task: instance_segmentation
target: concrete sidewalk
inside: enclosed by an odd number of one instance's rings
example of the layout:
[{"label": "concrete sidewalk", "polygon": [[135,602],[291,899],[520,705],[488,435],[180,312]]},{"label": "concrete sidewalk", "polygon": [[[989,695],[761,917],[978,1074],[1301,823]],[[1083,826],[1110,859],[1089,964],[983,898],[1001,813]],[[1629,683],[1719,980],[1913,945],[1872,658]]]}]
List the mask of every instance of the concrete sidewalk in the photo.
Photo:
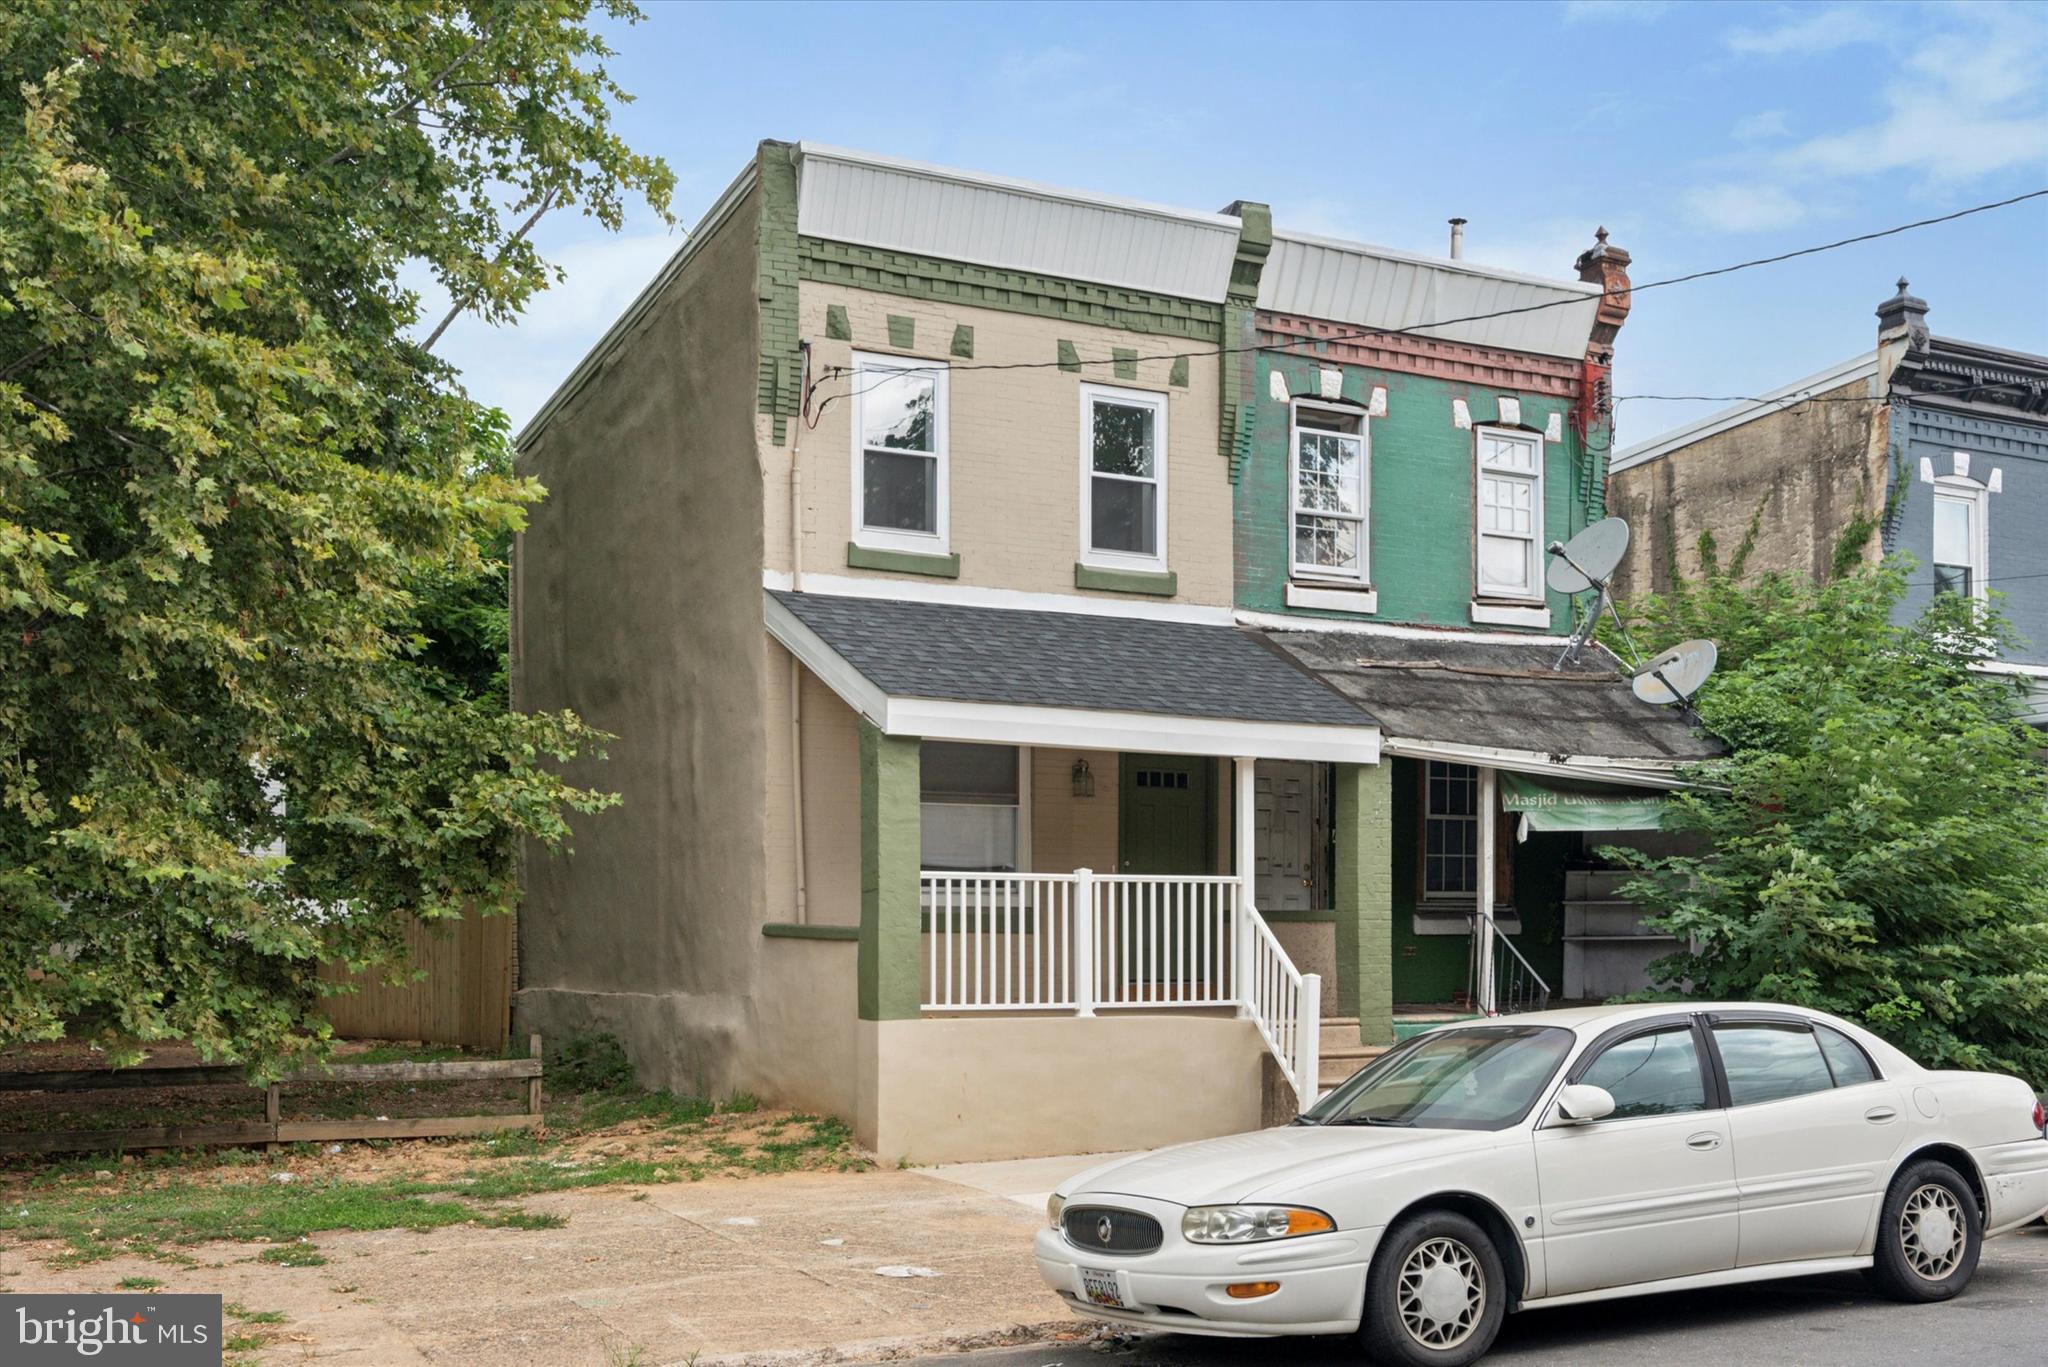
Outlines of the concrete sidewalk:
[{"label": "concrete sidewalk", "polygon": [[123,1277],[158,1277],[167,1291],[214,1291],[252,1311],[282,1311],[287,1317],[259,1361],[382,1367],[523,1362],[614,1367],[618,1364],[797,1364],[875,1361],[1089,1332],[1040,1282],[1029,1248],[1051,1186],[1099,1158],[953,1165],[939,1170],[799,1174],[545,1195],[521,1200],[524,1210],[566,1218],[560,1229],[522,1230],[461,1225],[434,1230],[319,1234],[311,1239],[326,1265],[288,1268],[255,1260],[261,1246],[221,1243],[192,1249],[200,1265],[184,1267],[125,1258],[64,1270],[8,1252],[7,1291],[111,1291]]}]

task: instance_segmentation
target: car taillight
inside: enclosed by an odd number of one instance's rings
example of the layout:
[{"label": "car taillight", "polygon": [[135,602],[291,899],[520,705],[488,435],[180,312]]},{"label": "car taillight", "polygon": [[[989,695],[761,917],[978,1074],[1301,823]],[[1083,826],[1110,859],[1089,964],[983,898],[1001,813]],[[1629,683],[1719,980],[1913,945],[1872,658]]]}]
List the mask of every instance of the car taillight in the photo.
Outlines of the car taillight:
[{"label": "car taillight", "polygon": [[2038,1099],[2033,1109],[2032,1118],[2034,1126],[2037,1130],[2041,1130],[2044,1138],[2048,1138],[2048,1109],[2044,1109],[2044,1104]]}]

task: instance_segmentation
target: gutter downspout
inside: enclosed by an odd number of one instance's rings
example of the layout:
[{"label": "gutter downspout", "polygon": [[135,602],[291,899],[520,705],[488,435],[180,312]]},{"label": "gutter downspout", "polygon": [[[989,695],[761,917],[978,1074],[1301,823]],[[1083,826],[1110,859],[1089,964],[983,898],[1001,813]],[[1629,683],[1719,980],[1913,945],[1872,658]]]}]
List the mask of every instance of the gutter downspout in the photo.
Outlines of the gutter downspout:
[{"label": "gutter downspout", "polygon": [[[801,693],[803,670],[800,662],[792,652],[789,670],[789,729],[795,920],[799,924],[808,924],[808,902],[805,839]],[[801,361],[799,379],[800,412],[792,424],[790,482],[790,555],[792,591],[802,593],[802,495],[801,440],[806,420],[810,350],[809,341],[800,341]]]}]

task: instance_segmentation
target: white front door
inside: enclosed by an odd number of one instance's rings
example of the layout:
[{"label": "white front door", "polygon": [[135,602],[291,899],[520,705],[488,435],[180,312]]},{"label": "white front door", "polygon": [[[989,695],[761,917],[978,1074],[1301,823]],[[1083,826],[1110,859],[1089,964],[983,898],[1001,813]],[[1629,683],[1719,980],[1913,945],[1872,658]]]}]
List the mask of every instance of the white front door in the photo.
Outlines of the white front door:
[{"label": "white front door", "polygon": [[1259,910],[1316,910],[1327,904],[1318,885],[1324,765],[1306,762],[1260,760],[1255,769],[1255,897]]},{"label": "white front door", "polygon": [[1571,1081],[1603,1087],[1616,1098],[1611,1117],[1587,1124],[1559,1124],[1549,1117],[1535,1133],[1547,1297],[1730,1269],[1737,1255],[1737,1193],[1727,1114],[1708,1085],[1698,1035],[1689,1017],[1654,1022],[1604,1044],[1572,1070]]},{"label": "white front door", "polygon": [[1878,1078],[1861,1049],[1829,1029],[1825,1053],[1815,1027],[1797,1018],[1741,1020],[1715,1015],[1712,1032],[1729,1090],[1731,1127],[1740,1200],[1740,1266],[1858,1255],[1870,1230],[1908,1129],[1900,1116],[1904,1102],[1898,1085]]}]

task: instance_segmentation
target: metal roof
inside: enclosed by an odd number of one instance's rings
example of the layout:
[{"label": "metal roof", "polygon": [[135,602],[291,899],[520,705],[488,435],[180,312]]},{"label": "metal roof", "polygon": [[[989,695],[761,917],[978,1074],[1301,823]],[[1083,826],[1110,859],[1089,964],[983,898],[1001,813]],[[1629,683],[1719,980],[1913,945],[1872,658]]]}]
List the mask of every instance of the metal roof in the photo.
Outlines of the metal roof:
[{"label": "metal roof", "polygon": [[1553,670],[1563,640],[1547,637],[1512,643],[1473,641],[1447,631],[1438,639],[1332,631],[1268,631],[1267,638],[1379,721],[1389,746],[1405,741],[1435,742],[1561,756],[1660,762],[1700,760],[1725,752],[1716,742],[1698,733],[1681,712],[1640,702],[1634,695],[1613,654],[1590,644],[1570,666]]},{"label": "metal roof", "polygon": [[[1419,331],[1427,336],[1526,353],[1578,359],[1585,354],[1601,292],[1600,285],[1572,280],[1549,279],[1369,245],[1275,230],[1273,247],[1263,269],[1257,305],[1262,310],[1377,328]],[[1532,311],[1462,323],[1437,324],[1441,320],[1533,307]]]},{"label": "metal roof", "polygon": [[1370,727],[1374,718],[1244,629],[1148,619],[774,591],[771,596],[875,686],[891,696],[1281,723]]},{"label": "metal roof", "polygon": [[1241,226],[1237,218],[1155,205],[829,147],[807,141],[798,144],[798,229],[801,235],[1212,302],[1223,301]]}]

